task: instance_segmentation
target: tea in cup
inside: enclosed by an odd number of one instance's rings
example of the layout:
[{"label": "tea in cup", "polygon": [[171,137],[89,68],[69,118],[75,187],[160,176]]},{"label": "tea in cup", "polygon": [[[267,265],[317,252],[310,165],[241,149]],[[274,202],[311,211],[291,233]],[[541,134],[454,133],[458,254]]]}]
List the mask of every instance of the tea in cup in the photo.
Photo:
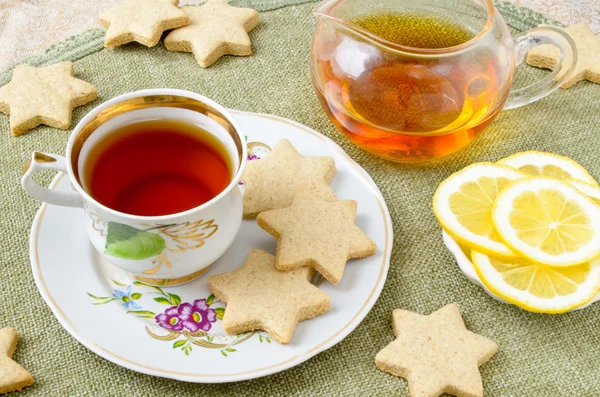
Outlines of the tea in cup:
[{"label": "tea in cup", "polygon": [[[93,245],[109,262],[130,273],[138,280],[154,285],[175,285],[190,281],[206,272],[233,242],[242,221],[242,201],[238,184],[244,169],[247,156],[244,136],[235,120],[225,109],[209,99],[195,93],[179,90],[162,89],[138,91],[117,97],[97,107],[81,120],[75,128],[67,145],[66,157],[35,152],[22,178],[22,185],[31,196],[51,204],[83,208],[86,231]],[[32,175],[41,169],[54,169],[67,173],[75,192],[62,192],[42,188],[32,180]]]}]

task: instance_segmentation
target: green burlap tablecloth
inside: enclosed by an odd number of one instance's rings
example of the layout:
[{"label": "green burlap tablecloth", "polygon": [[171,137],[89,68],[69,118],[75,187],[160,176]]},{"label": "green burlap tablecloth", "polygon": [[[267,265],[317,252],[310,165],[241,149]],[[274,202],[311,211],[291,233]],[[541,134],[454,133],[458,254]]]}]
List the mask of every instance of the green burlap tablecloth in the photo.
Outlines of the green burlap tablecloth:
[{"label": "green burlap tablecloth", "polygon": [[[493,161],[518,151],[539,149],[573,157],[600,179],[598,156],[600,125],[600,86],[584,82],[524,108],[502,112],[486,132],[463,153],[432,165],[410,166],[385,162],[356,148],[343,138],[322,111],[312,88],[309,72],[309,51],[315,20],[310,11],[315,3],[298,0],[246,0],[233,3],[262,9],[260,26],[251,33],[255,54],[250,57],[225,57],[208,69],[199,68],[191,54],[168,52],[161,44],[151,49],[134,44],[114,49],[102,49],[102,31],[89,31],[49,50],[45,55],[31,59],[30,64],[48,64],[63,60],[74,60],[77,76],[97,86],[99,99],[74,111],[73,125],[95,106],[119,94],[146,88],[167,87],[197,91],[230,108],[276,114],[305,124],[336,140],[373,178],[384,195],[393,220],[395,237],[390,269],[381,297],[365,320],[344,341],[293,369],[257,380],[222,385],[198,385],[147,376],[116,366],[84,348],[61,327],[36,290],[29,265],[29,230],[39,202],[28,197],[18,184],[22,167],[34,149],[62,154],[70,132],[41,126],[18,139],[9,135],[8,117],[0,116],[0,221],[1,233],[0,274],[0,327],[15,326],[22,336],[15,358],[37,378],[36,383],[21,394],[45,396],[81,395],[180,395],[226,394],[240,396],[285,395],[409,395],[406,381],[379,371],[374,364],[375,354],[393,339],[389,318],[394,307],[428,314],[448,303],[457,303],[469,329],[498,341],[500,351],[481,369],[487,396],[600,396],[600,303],[580,311],[559,315],[534,314],[493,300],[482,289],[468,281],[442,243],[441,230],[431,210],[431,199],[435,188],[446,176],[475,161]],[[503,3],[497,6],[516,33],[550,21],[531,11]],[[521,82],[539,77],[545,72],[521,65],[518,75]],[[0,86],[10,79],[10,71],[0,74]],[[49,182],[52,175],[45,175],[44,182]]]}]

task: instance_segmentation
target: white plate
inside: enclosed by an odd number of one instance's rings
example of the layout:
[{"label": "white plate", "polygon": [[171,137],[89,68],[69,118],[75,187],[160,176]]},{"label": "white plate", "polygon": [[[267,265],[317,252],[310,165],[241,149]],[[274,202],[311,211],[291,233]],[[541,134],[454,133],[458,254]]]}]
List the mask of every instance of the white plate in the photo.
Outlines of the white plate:
[{"label": "white plate", "polygon": [[[324,281],[320,286],[331,298],[332,309],[323,315],[300,323],[290,345],[280,345],[263,332],[245,334],[238,337],[225,335],[218,319],[206,336],[187,336],[183,333],[171,334],[157,324],[154,317],[172,306],[210,297],[207,279],[210,275],[239,268],[251,248],[261,248],[275,255],[276,241],[252,221],[243,221],[241,229],[231,248],[214,265],[206,275],[183,286],[159,289],[134,283],[125,273],[105,262],[92,246],[84,231],[84,213],[80,210],[43,204],[33,222],[30,244],[32,268],[37,287],[62,326],[87,348],[118,365],[147,374],[193,382],[209,383],[237,381],[265,376],[297,365],[340,342],[362,321],[376,301],[383,287],[388,270],[392,245],[392,226],[388,210],[381,194],[369,175],[346,155],[333,141],[300,124],[274,116],[232,111],[244,130],[253,153],[264,157],[278,140],[287,137],[302,155],[333,156],[338,171],[331,185],[340,199],[352,199],[358,202],[357,224],[377,245],[377,253],[370,257],[349,262],[341,282],[336,287]],[[52,182],[52,189],[70,190],[69,181],[60,174]],[[208,310],[224,308],[225,303],[214,301]]]},{"label": "white plate", "polygon": [[[491,297],[503,303],[509,303],[489,290],[482,282],[475,270],[474,266],[461,247],[455,239],[444,231],[442,232],[443,240],[446,246],[455,258],[460,269],[471,282],[482,287]],[[599,300],[600,300],[600,293],[598,293],[591,301],[581,306],[570,310],[579,310],[584,308]]]}]

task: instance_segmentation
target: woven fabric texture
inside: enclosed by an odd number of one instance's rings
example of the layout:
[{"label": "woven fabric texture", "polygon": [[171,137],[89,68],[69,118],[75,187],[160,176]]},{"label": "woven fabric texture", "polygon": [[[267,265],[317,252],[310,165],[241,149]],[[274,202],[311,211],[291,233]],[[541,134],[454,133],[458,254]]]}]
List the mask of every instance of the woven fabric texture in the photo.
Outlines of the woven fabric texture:
[{"label": "woven fabric texture", "polygon": [[[364,322],[341,343],[293,369],[257,380],[221,385],[198,385],[147,376],[114,365],[84,348],[58,324],[36,289],[29,265],[29,229],[40,203],[28,197],[19,185],[20,171],[33,150],[62,154],[70,132],[42,126],[18,138],[9,135],[8,117],[0,116],[0,245],[0,327],[15,326],[22,336],[15,358],[36,377],[37,382],[18,395],[47,396],[77,396],[226,395],[247,396],[278,395],[408,395],[407,382],[377,370],[373,358],[393,337],[390,321],[392,309],[399,308],[427,314],[451,302],[457,303],[469,329],[499,342],[499,353],[481,368],[486,396],[600,396],[600,304],[564,315],[534,314],[493,300],[482,289],[468,281],[444,247],[439,226],[431,210],[431,199],[436,186],[453,172],[476,161],[493,161],[518,151],[537,149],[573,157],[600,179],[596,136],[600,123],[600,86],[584,82],[526,107],[501,113],[478,140],[458,155],[429,165],[401,165],[380,160],[352,146],[334,127],[317,102],[309,74],[309,51],[315,20],[310,11],[315,3],[295,4],[261,13],[261,24],[251,33],[255,54],[250,57],[225,57],[208,69],[199,68],[192,55],[166,51],[162,44],[150,49],[134,44],[108,50],[102,49],[102,31],[90,31],[50,49],[45,55],[29,60],[32,65],[48,64],[67,59],[75,61],[76,75],[98,87],[99,99],[74,111],[73,125],[95,106],[119,94],[146,88],[169,87],[190,90],[209,96],[228,108],[276,114],[305,124],[336,140],[373,178],[384,195],[393,220],[395,238],[390,270],[382,295]],[[502,3],[497,5],[515,34],[550,20],[527,10]],[[518,85],[537,78],[546,73],[523,64],[518,70]],[[281,6],[286,0],[237,2],[237,4],[267,4]],[[11,71],[0,74],[0,85],[8,81]],[[40,178],[43,183],[51,181],[51,173]]]}]

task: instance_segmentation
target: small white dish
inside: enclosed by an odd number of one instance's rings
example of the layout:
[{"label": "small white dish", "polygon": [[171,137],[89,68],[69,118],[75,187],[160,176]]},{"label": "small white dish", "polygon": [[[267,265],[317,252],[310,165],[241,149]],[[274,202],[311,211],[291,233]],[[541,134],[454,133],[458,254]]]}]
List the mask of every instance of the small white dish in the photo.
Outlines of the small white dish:
[{"label": "small white dish", "polygon": [[[459,244],[454,238],[444,231],[442,231],[444,244],[455,258],[460,269],[469,280],[475,284],[483,288],[491,297],[500,302],[505,303],[509,303],[489,290],[483,283],[476,272],[473,264]],[[583,305],[571,310],[580,310],[590,305],[595,302],[600,300],[600,292],[591,301]]]},{"label": "small white dish", "polygon": [[[345,154],[333,141],[303,125],[274,116],[230,111],[247,134],[249,157],[266,155],[277,141],[287,137],[302,155],[333,156],[338,172],[330,185],[340,199],[352,199],[358,202],[356,223],[377,245],[376,255],[350,262],[340,283],[334,286],[325,281],[319,287],[331,297],[331,310],[323,315],[300,323],[290,344],[282,345],[269,338],[266,332],[254,332],[232,337],[224,333],[219,318],[226,304],[211,299],[207,281],[210,275],[239,268],[251,248],[261,248],[275,255],[276,241],[259,227],[254,220],[244,220],[233,244],[205,275],[184,285],[166,288],[148,286],[129,277],[126,272],[108,263],[91,244],[85,232],[85,222],[89,221],[80,209],[43,204],[35,217],[31,231],[30,252],[34,279],[41,294],[62,326],[86,347],[115,364],[146,374],[199,383],[230,382],[262,377],[297,365],[343,340],[365,317],[376,301],[383,287],[388,271],[393,240],[391,219],[382,195],[368,174]],[[168,330],[162,326],[174,308],[193,304],[201,315],[193,319],[208,331]],[[70,191],[69,179],[59,173],[49,188],[64,192]]]}]

